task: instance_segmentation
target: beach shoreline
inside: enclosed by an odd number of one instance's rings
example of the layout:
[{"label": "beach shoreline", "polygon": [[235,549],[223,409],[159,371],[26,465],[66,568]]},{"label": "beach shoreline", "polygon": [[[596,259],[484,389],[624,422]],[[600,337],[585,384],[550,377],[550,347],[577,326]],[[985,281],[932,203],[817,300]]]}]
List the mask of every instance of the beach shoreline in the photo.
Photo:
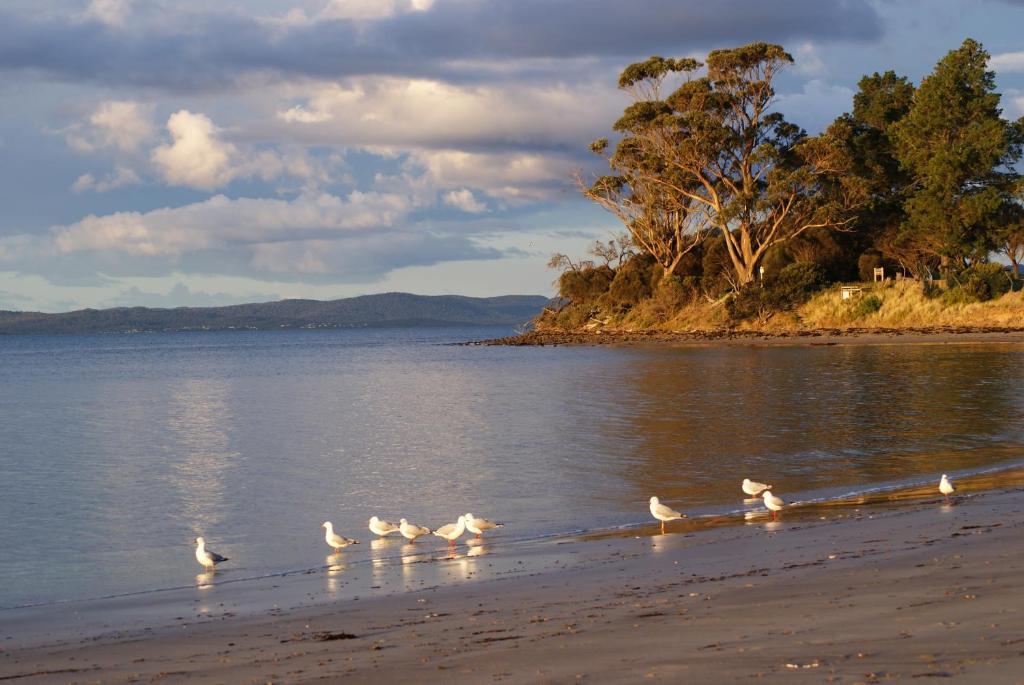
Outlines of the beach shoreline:
[{"label": "beach shoreline", "polygon": [[544,565],[486,580],[472,581],[472,569],[493,561],[462,556],[438,566],[463,575],[463,580],[382,596],[311,605],[288,605],[248,616],[234,616],[210,594],[206,615],[167,626],[125,629],[100,635],[82,633],[56,641],[21,645],[8,638],[0,655],[0,677],[18,682],[124,682],[142,680],[218,682],[387,681],[633,682],[641,678],[717,682],[758,677],[766,681],[869,682],[890,678],[957,676],[959,682],[1018,682],[1024,667],[1024,614],[1017,599],[1023,561],[1024,489],[1016,482],[1012,488],[964,494],[951,507],[935,494],[883,506],[847,501],[824,509],[790,510],[775,524],[758,511],[744,524],[693,533],[681,525],[660,536],[653,527],[551,544]]},{"label": "beach shoreline", "polygon": [[683,331],[597,329],[590,331],[531,331],[508,337],[463,343],[467,345],[492,346],[665,346],[669,347],[730,345],[737,346],[791,346],[990,343],[1024,343],[1024,327],[974,327],[948,326],[942,327],[819,329],[811,329],[794,331],[767,331],[718,329]]}]

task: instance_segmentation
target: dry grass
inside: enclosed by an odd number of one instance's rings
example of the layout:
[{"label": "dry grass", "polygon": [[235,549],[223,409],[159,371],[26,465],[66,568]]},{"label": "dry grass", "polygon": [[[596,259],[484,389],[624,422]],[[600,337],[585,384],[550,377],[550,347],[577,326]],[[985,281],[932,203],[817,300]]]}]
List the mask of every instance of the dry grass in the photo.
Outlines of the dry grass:
[{"label": "dry grass", "polygon": [[818,294],[796,312],[802,328],[882,327],[887,328],[941,326],[991,326],[1008,327],[1024,325],[1024,291],[1009,293],[998,299],[977,303],[949,303],[941,296],[930,298],[925,296],[921,284],[913,281],[894,282],[890,281],[883,284],[867,285],[861,297],[877,296],[883,304],[877,311],[863,316],[857,316],[857,299],[841,301],[839,285]]}]

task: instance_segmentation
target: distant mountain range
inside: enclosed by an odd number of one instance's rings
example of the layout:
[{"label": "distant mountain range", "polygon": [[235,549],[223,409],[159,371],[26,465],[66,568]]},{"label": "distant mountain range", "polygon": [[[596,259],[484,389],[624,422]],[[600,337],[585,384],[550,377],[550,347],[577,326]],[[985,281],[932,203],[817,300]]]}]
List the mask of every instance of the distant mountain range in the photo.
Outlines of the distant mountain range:
[{"label": "distant mountain range", "polygon": [[488,298],[456,296],[425,296],[402,293],[386,293],[327,301],[291,299],[272,302],[201,308],[168,308],[124,307],[100,310],[90,309],[54,314],[27,312],[0,311],[0,335],[60,333],[107,333],[120,332],[256,330],[373,327],[487,325],[522,325],[538,314],[551,300],[541,296],[507,296]]}]

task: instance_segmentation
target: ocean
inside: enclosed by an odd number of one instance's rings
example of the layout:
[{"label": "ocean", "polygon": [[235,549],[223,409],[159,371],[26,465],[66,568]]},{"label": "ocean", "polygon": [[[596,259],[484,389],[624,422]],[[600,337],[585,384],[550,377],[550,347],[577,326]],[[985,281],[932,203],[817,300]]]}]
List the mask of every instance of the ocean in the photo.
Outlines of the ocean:
[{"label": "ocean", "polygon": [[[136,593],[192,585],[198,571],[190,540],[202,534],[213,549],[233,559],[226,567],[235,579],[324,567],[323,520],[364,544],[345,553],[353,564],[376,555],[365,523],[371,515],[438,526],[468,511],[506,523],[493,539],[510,544],[645,522],[651,494],[694,515],[736,510],[744,476],[771,483],[787,499],[835,496],[884,486],[929,481],[1024,460],[1024,346],[1007,344],[750,347],[489,347],[452,344],[512,333],[500,328],[372,329],[12,337],[0,339],[0,609]],[[445,545],[435,538],[418,542],[425,550]]]}]

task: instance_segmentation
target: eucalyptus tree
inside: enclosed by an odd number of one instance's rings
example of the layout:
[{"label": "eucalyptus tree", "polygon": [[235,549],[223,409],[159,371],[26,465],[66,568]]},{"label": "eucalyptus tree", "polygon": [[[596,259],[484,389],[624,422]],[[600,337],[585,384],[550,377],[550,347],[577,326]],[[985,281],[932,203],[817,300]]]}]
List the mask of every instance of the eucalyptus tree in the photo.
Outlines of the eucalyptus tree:
[{"label": "eucalyptus tree", "polygon": [[[754,43],[739,48],[711,51],[703,65],[692,59],[669,60],[657,56],[630,66],[621,74],[619,86],[633,95],[634,100],[613,127],[622,137],[611,154],[607,140],[597,140],[592,149],[606,157],[614,174],[599,178],[585,190],[587,195],[620,216],[638,247],[650,252],[663,265],[675,263],[711,230],[721,235],[739,286],[753,281],[760,261],[768,249],[814,228],[838,228],[852,221],[849,211],[863,193],[843,179],[849,159],[828,133],[812,138],[774,109],[774,78],[794,60],[780,45]],[[669,75],[679,75],[683,83],[664,99],[661,95],[662,84]],[[661,236],[660,242],[646,239],[648,235]]]}]

